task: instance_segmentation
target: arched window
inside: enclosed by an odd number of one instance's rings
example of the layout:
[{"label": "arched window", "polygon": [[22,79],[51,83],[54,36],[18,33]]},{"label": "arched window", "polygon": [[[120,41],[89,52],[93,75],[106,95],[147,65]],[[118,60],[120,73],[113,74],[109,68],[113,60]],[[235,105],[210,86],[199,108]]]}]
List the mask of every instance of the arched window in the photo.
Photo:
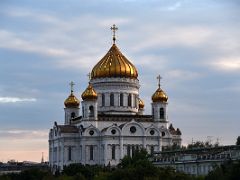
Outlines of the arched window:
[{"label": "arched window", "polygon": [[164,119],[164,108],[160,108],[160,119]]},{"label": "arched window", "polygon": [[115,145],[112,145],[112,159],[115,160]]},{"label": "arched window", "polygon": [[102,106],[105,106],[105,96],[106,95],[102,94]]},{"label": "arched window", "polygon": [[128,97],[128,106],[132,107],[130,106],[132,106],[132,101],[131,94],[129,94]]},{"label": "arched window", "polygon": [[72,112],[71,114],[71,118],[75,118],[75,112]]},{"label": "arched window", "polygon": [[110,106],[114,106],[114,94],[110,94]]},{"label": "arched window", "polygon": [[89,152],[90,156],[90,160],[93,160],[93,154],[94,148],[92,144],[90,147],[90,154]]},{"label": "arched window", "polygon": [[123,94],[121,92],[120,97],[120,106],[123,106],[124,102],[123,104]]},{"label": "arched window", "polygon": [[95,107],[91,106],[89,108],[89,117],[94,117],[94,108]]}]

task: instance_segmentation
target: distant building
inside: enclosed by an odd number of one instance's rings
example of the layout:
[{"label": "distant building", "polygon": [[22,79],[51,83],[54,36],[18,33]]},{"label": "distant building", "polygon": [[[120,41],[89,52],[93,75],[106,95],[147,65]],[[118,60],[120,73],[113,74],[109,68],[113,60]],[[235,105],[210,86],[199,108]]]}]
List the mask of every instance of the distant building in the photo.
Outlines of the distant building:
[{"label": "distant building", "polygon": [[32,168],[45,169],[45,170],[49,169],[49,165],[48,162],[39,163],[35,162],[28,161],[18,162],[14,161],[16,160],[11,160],[6,163],[0,163],[0,175],[4,174],[13,173],[19,173],[25,170],[32,169]]},{"label": "distant building", "polygon": [[159,167],[171,167],[175,169],[176,171],[180,171],[184,172],[188,174],[197,175],[205,175],[209,173],[209,172],[213,170],[214,166],[222,164],[227,161],[236,161],[240,160],[240,146],[234,146],[224,146],[209,148],[202,148],[187,150],[165,151],[159,152],[155,152],[153,158],[153,164]]},{"label": "distant building", "polygon": [[65,101],[65,123],[61,125],[55,122],[49,133],[49,164],[53,170],[59,169],[62,170],[63,166],[73,163],[108,165],[116,166],[125,155],[132,155],[136,149],[145,148],[150,153],[157,151],[161,151],[162,147],[166,146],[170,146],[174,144],[181,145],[181,131],[170,126],[167,114],[168,97],[160,86],[160,76],[158,77],[159,81],[157,90],[152,94],[152,114],[148,115],[144,115],[144,102],[139,96],[139,90],[140,86],[138,78],[138,73],[137,69],[120,51],[115,42],[115,37],[116,25],[111,28],[113,31],[113,44],[105,56],[95,65],[90,74],[89,84],[86,89],[82,94],[81,111],[80,108],[80,102],[73,92],[73,83],[71,83],[71,92],[69,96]]}]

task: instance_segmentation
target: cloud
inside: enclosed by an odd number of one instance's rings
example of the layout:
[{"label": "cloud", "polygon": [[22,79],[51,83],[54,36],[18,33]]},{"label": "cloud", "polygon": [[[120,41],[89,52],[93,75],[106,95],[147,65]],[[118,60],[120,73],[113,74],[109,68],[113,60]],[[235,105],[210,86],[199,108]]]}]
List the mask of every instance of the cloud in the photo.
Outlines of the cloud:
[{"label": "cloud", "polygon": [[236,56],[238,57],[227,57],[221,58],[217,60],[216,61],[211,63],[212,66],[217,70],[231,71],[239,71],[240,69],[240,56]]},{"label": "cloud", "polygon": [[14,139],[19,141],[20,139],[24,140],[29,139],[27,140],[35,139],[39,139],[47,140],[48,136],[48,130],[30,130],[14,129],[11,129],[7,130],[0,130],[0,142],[4,137],[4,140],[9,139],[14,140]]},{"label": "cloud", "polygon": [[179,81],[179,79],[184,80],[190,80],[198,78],[203,76],[203,75],[197,72],[187,71],[182,70],[178,69],[174,69],[176,70],[171,70],[166,73],[166,76],[170,78],[171,79],[177,78]]},{"label": "cloud", "polygon": [[35,130],[12,129],[7,129],[9,130],[0,130],[0,144],[4,144],[4,146],[0,146],[0,161],[4,161],[5,162],[11,159],[14,159],[19,161],[30,160],[37,161],[38,163],[41,159],[41,155],[43,151],[44,152],[45,158],[47,161],[48,151],[47,152],[48,145],[47,141],[48,137],[48,130],[41,129]]},{"label": "cloud", "polygon": [[68,51],[63,49],[50,47],[43,44],[40,44],[36,42],[24,39],[20,37],[19,38],[17,34],[7,31],[3,30],[0,30],[0,41],[2,42],[6,42],[0,44],[0,48],[4,48],[17,50],[27,52],[31,52],[38,53],[51,56],[58,56],[56,57],[62,56],[66,56],[70,54]]},{"label": "cloud", "polygon": [[183,27],[179,26],[169,27],[167,28],[163,26],[165,25],[161,25],[157,28],[156,29],[156,25],[149,29],[149,27],[142,27],[140,31],[138,37],[141,33],[145,32],[146,36],[142,38],[141,42],[135,45],[134,50],[137,51],[142,51],[143,49],[156,47],[161,48],[165,47],[163,48],[178,46],[194,47],[198,47],[202,45],[207,42],[213,33],[214,31],[210,28],[206,26],[202,26],[190,25]]},{"label": "cloud", "polygon": [[179,8],[182,4],[181,2],[177,2],[171,6],[167,7],[167,10],[172,11],[174,11]]},{"label": "cloud", "polygon": [[38,100],[34,98],[26,98],[12,97],[0,97],[0,103],[10,103],[25,102],[34,102]]},{"label": "cloud", "polygon": [[51,23],[55,23],[59,22],[59,20],[53,16],[49,15],[45,12],[44,14],[43,12],[41,13],[39,12],[37,13],[28,9],[21,8],[17,7],[19,8],[14,7],[16,8],[10,7],[12,8],[2,9],[1,8],[1,12],[5,15],[9,17],[18,18],[29,18],[39,22]]}]

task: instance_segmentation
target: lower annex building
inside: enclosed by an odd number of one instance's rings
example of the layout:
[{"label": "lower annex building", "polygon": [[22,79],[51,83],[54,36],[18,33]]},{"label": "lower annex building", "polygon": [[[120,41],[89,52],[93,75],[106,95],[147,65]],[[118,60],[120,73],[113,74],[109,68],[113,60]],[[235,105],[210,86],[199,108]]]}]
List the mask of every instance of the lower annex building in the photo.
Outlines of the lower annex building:
[{"label": "lower annex building", "polygon": [[88,86],[81,96],[82,100],[80,110],[80,100],[74,95],[73,88],[74,83],[71,83],[71,93],[64,103],[65,119],[64,124],[59,124],[55,122],[49,133],[49,163],[53,171],[57,169],[62,170],[64,166],[74,163],[106,165],[116,166],[125,155],[131,156],[134,151],[141,148],[145,148],[150,153],[157,151],[161,151],[163,147],[175,144],[181,146],[181,131],[177,128],[176,130],[170,123],[167,117],[167,113],[168,97],[160,86],[160,76],[158,77],[159,81],[158,87],[152,96],[152,114],[148,115],[144,115],[144,103],[139,96],[139,90],[140,86],[138,78],[138,73],[137,69],[120,51],[115,42],[115,31],[118,29],[113,24],[113,42],[112,46],[107,53],[92,69]]}]

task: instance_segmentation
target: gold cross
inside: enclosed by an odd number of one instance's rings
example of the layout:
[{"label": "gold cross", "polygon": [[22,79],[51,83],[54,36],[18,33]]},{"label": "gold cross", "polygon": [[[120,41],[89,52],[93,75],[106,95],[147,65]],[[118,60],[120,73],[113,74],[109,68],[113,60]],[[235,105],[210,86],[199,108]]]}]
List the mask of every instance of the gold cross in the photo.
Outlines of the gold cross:
[{"label": "gold cross", "polygon": [[158,86],[160,89],[160,82],[162,78],[159,74],[157,77],[158,81]]},{"label": "gold cross", "polygon": [[115,24],[113,24],[113,25],[110,29],[112,30],[113,34],[113,44],[115,44],[116,39],[116,35],[115,37],[116,33],[117,29],[118,31],[118,26],[117,28]]},{"label": "gold cross", "polygon": [[90,71],[87,75],[89,79],[90,82],[91,79],[91,75]]},{"label": "gold cross", "polygon": [[69,84],[71,88],[71,94],[73,91],[73,86],[75,85],[73,81],[72,80]]}]

